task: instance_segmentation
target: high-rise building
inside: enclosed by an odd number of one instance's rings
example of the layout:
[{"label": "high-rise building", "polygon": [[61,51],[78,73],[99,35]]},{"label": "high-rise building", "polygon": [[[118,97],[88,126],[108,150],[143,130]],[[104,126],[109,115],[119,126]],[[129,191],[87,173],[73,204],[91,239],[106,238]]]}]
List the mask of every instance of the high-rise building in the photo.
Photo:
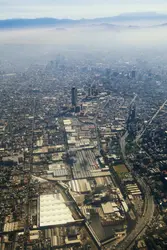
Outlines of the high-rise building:
[{"label": "high-rise building", "polygon": [[98,93],[98,89],[97,91],[96,85],[92,85],[91,90],[91,94],[92,96],[96,96]]},{"label": "high-rise building", "polygon": [[88,96],[91,96],[91,86],[89,86],[88,89]]},{"label": "high-rise building", "polygon": [[130,122],[130,123],[135,121],[136,115],[136,108],[135,104],[132,104],[130,107],[129,115],[128,122]]},{"label": "high-rise building", "polygon": [[136,71],[134,69],[132,72],[132,78],[135,78],[136,76]]},{"label": "high-rise building", "polygon": [[72,103],[72,106],[76,106],[77,104],[77,90],[74,86],[71,91],[71,93],[72,97],[71,95],[72,101],[71,99]]}]

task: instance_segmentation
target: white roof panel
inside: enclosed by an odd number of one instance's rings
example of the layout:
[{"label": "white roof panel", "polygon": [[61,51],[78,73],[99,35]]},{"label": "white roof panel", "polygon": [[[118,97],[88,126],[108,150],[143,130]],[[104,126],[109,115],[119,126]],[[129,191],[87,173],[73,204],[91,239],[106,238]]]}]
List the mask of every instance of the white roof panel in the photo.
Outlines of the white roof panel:
[{"label": "white roof panel", "polygon": [[69,222],[73,222],[74,220],[71,213],[70,209],[67,207],[61,194],[59,193],[60,194],[41,195],[40,198],[40,226],[47,226],[56,225],[65,224]]}]

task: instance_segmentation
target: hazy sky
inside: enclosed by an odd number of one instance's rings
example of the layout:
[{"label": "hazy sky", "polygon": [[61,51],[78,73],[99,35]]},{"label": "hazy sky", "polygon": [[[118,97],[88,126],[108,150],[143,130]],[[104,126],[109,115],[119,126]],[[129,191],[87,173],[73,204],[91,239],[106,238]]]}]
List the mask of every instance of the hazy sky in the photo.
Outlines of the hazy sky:
[{"label": "hazy sky", "polygon": [[141,12],[156,11],[162,13],[167,13],[167,0],[0,0],[0,19],[19,18],[49,17],[66,18],[71,18],[75,19],[82,18],[89,18],[109,16],[117,15],[122,13],[129,12]]}]

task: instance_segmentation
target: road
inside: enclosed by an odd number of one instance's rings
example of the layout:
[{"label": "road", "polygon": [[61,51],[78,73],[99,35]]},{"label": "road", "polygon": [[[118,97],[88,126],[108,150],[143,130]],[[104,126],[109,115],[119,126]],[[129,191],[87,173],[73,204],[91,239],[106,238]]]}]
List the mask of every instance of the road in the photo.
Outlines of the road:
[{"label": "road", "polygon": [[144,235],[147,228],[150,224],[152,220],[154,212],[154,203],[153,196],[148,193],[147,193],[145,197],[145,206],[143,214],[143,216],[138,220],[136,225],[133,231],[115,248],[119,250],[124,250],[129,249],[129,250],[134,246],[135,240]]},{"label": "road", "polygon": [[148,124],[147,125],[136,138],[136,142],[138,142],[138,141],[142,136],[145,132],[147,128],[147,126],[151,125],[151,124],[155,118],[156,118],[160,111],[164,108],[167,103],[167,100],[164,101],[164,102],[159,108],[150,120]]},{"label": "road", "polygon": [[[148,226],[151,222],[153,217],[154,211],[154,202],[153,197],[150,192],[150,189],[146,184],[140,177],[136,176],[135,175],[136,182],[140,184],[142,187],[145,193],[145,197],[144,208],[143,217],[138,220],[136,225],[133,231],[115,248],[118,250],[123,250],[130,249],[132,248],[134,244],[136,239],[145,234],[145,232]],[[128,135],[128,132],[127,132],[121,137],[120,142],[120,143],[122,154],[123,157],[126,165],[130,172],[132,169],[132,167],[127,160],[125,151],[126,141],[125,141]]]},{"label": "road", "polygon": [[135,94],[135,95],[131,102],[129,106],[131,106],[134,101],[135,103],[136,97],[137,99],[137,94]]}]

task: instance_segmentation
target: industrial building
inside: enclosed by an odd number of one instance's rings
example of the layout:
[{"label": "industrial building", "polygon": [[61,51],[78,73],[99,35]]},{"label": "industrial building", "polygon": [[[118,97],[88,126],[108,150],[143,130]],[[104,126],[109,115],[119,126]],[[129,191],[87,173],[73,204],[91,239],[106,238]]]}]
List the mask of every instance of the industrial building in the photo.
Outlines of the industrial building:
[{"label": "industrial building", "polygon": [[65,202],[61,194],[60,193],[57,193],[53,194],[41,195],[39,198],[39,214],[38,223],[40,227],[43,227],[57,225],[66,224],[70,222],[74,222],[74,218],[73,218],[70,210],[65,203]]}]

